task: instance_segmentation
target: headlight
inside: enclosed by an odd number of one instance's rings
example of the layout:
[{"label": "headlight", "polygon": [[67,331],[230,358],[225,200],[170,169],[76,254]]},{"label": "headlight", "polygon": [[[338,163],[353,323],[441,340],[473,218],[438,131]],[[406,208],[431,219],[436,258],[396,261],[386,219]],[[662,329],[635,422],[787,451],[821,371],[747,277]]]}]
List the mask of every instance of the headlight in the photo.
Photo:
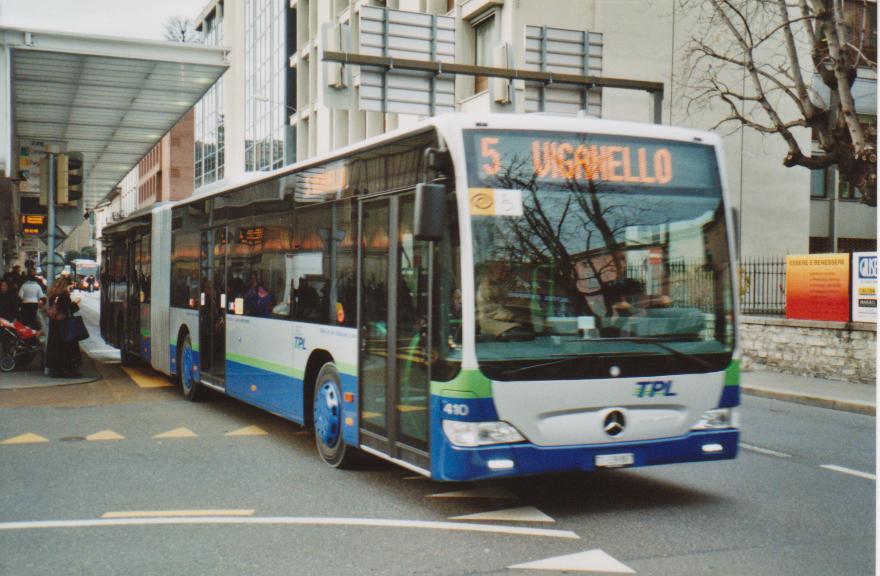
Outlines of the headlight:
[{"label": "headlight", "polygon": [[725,408],[723,409],[716,409],[708,411],[701,415],[700,420],[691,428],[694,430],[717,429],[734,428],[738,427],[738,414],[736,410],[731,408]]},{"label": "headlight", "polygon": [[467,422],[443,419],[443,430],[446,436],[453,445],[469,447],[507,443],[524,442],[525,438],[512,426],[508,423],[499,421],[493,422]]}]

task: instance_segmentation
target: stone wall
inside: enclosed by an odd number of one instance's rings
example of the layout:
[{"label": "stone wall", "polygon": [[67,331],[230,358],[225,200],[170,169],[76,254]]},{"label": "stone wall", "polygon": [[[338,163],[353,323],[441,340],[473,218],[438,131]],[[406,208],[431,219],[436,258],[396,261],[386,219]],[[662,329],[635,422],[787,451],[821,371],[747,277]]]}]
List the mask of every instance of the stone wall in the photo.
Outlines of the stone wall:
[{"label": "stone wall", "polygon": [[763,367],[787,373],[838,380],[876,384],[876,325],[872,323],[852,323],[794,320],[771,317],[742,316],[740,326],[740,334],[744,368]]}]

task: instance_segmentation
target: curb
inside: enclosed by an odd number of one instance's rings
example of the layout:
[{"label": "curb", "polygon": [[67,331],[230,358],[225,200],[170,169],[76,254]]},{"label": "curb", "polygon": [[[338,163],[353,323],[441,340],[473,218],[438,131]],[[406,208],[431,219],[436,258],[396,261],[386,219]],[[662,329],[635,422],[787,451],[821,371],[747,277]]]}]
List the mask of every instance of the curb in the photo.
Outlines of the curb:
[{"label": "curb", "polygon": [[754,396],[779,400],[824,408],[855,413],[872,416],[876,416],[876,405],[864,402],[843,400],[824,397],[813,396],[809,396],[794,392],[775,390],[745,386],[741,386],[741,392]]}]

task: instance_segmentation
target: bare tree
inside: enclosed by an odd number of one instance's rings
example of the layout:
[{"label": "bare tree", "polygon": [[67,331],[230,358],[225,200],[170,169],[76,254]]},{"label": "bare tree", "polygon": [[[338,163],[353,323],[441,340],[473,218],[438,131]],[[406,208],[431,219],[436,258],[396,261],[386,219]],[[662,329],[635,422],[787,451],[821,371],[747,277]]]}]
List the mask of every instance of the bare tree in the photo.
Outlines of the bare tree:
[{"label": "bare tree", "polygon": [[[712,106],[720,102],[728,112],[715,128],[725,125],[746,126],[764,134],[780,135],[789,147],[782,164],[788,167],[801,166],[813,170],[836,167],[840,180],[861,190],[863,203],[876,207],[876,124],[860,123],[852,89],[860,68],[876,70],[876,30],[868,27],[870,13],[877,6],[867,0],[677,0],[680,6],[696,16],[698,23],[688,44],[685,86],[689,106]],[[813,145],[807,150],[798,139],[798,129],[811,129]]]},{"label": "bare tree", "polygon": [[195,43],[200,41],[194,27],[194,23],[191,19],[178,16],[172,16],[166,20],[163,26],[163,37],[167,40],[172,42],[189,43]]}]

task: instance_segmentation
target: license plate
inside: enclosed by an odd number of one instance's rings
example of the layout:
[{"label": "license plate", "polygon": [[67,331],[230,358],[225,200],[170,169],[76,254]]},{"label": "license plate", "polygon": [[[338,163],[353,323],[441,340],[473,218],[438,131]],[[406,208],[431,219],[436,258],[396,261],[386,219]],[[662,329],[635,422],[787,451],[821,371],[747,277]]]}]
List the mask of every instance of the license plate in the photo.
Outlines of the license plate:
[{"label": "license plate", "polygon": [[634,464],[634,453],[620,453],[618,454],[609,454],[597,455],[595,458],[595,465],[598,467],[614,468],[619,467],[629,466]]}]

